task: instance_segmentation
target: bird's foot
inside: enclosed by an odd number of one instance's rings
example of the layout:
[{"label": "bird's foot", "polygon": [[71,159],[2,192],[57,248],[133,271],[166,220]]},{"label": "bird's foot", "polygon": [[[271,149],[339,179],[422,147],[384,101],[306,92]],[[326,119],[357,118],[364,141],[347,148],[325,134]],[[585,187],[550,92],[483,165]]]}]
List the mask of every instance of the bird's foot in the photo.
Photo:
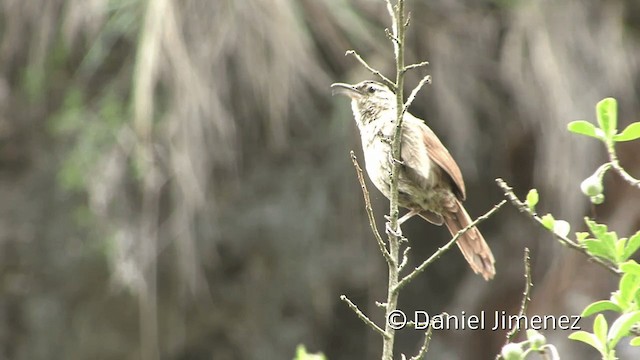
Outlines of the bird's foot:
[{"label": "bird's foot", "polygon": [[[387,223],[386,221],[385,228],[387,235],[390,235],[399,238],[403,238],[402,232],[400,227],[398,224],[397,229],[397,230],[392,229],[391,224],[392,223],[388,221]],[[388,216],[385,216],[387,219],[388,220]]]},{"label": "bird's foot", "polygon": [[392,153],[390,151],[389,154],[389,162],[392,164],[396,163],[403,166],[406,164],[401,160],[394,158]]}]

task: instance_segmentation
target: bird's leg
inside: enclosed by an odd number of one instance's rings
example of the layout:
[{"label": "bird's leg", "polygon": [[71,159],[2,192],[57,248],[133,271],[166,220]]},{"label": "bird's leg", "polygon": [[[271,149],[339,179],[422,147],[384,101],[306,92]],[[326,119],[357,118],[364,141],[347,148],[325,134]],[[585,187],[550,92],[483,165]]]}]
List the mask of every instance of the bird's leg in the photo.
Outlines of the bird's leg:
[{"label": "bird's leg", "polygon": [[420,212],[420,210],[411,209],[407,214],[398,219],[398,225],[400,225],[414,216],[419,214]]},{"label": "bird's leg", "polygon": [[397,163],[402,166],[406,165],[405,164],[402,160],[396,159],[393,157],[393,153],[391,152],[388,153],[389,157],[389,162],[392,164]]},{"label": "bird's leg", "polygon": [[385,219],[387,220],[386,225],[386,230],[387,234],[389,234],[402,238],[402,232],[400,228],[400,224],[401,225],[406,221],[416,215],[420,213],[420,210],[411,209],[407,214],[406,214],[397,220],[397,222],[398,230],[391,229],[390,217],[388,215],[384,215]]}]

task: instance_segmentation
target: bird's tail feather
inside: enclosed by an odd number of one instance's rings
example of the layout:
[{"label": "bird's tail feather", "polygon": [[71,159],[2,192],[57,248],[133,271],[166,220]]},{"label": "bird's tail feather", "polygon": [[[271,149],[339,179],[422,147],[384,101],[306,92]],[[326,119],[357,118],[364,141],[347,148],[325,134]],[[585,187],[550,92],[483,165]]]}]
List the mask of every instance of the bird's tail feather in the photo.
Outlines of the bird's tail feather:
[{"label": "bird's tail feather", "polygon": [[[493,278],[495,274],[494,259],[493,255],[488,245],[479,231],[475,226],[467,231],[457,240],[457,244],[465,258],[474,272],[482,275],[485,280],[489,280]],[[466,227],[472,222],[467,212],[459,200],[455,199],[455,203],[443,217],[446,225],[452,235],[453,236]]]}]

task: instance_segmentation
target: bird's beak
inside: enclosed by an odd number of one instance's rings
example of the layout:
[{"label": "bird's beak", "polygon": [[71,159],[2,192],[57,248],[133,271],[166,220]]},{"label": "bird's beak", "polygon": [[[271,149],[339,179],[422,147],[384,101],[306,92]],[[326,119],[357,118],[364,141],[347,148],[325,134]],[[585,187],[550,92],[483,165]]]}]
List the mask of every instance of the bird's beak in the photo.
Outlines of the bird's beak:
[{"label": "bird's beak", "polygon": [[340,94],[345,95],[353,99],[359,97],[363,95],[362,92],[353,86],[345,83],[335,83],[331,85],[332,91],[332,95]]}]

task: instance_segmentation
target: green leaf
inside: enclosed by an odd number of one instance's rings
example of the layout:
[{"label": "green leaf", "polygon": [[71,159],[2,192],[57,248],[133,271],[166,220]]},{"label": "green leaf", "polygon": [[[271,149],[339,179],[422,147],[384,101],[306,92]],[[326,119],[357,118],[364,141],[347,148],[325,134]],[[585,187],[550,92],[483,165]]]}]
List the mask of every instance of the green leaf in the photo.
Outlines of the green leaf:
[{"label": "green leaf", "polygon": [[314,354],[310,353],[308,353],[304,345],[300,344],[296,349],[296,356],[293,360],[326,360],[326,357],[321,353]]},{"label": "green leaf", "polygon": [[630,260],[620,265],[620,269],[625,273],[631,273],[635,275],[640,275],[640,264],[639,264],[634,260]]},{"label": "green leaf", "polygon": [[631,327],[636,323],[640,322],[640,311],[635,311],[631,313],[624,314],[614,321],[609,332],[607,340],[609,344],[609,348],[614,348],[621,338],[629,335]]},{"label": "green leaf", "polygon": [[617,142],[629,141],[639,139],[640,137],[640,122],[635,122],[626,127],[622,132],[614,136],[613,139]]},{"label": "green leaf", "polygon": [[609,247],[603,242],[597,239],[586,239],[583,243],[586,247],[588,252],[592,255],[599,257],[605,258],[613,261],[615,258],[615,250]]},{"label": "green leaf", "polygon": [[613,98],[605,98],[599,102],[596,106],[596,110],[598,123],[600,127],[604,132],[607,139],[611,139],[615,134],[617,130],[617,101]]},{"label": "green leaf", "polygon": [[640,231],[638,231],[628,239],[623,256],[624,260],[626,260],[630,258],[640,247]]},{"label": "green leaf", "polygon": [[588,239],[584,242],[588,249],[596,255],[609,259],[617,263],[619,262],[616,250],[616,244],[618,240],[616,232],[609,232],[606,225],[597,223],[587,218],[585,221],[590,230],[597,240]]},{"label": "green leaf", "polygon": [[615,262],[616,264],[624,262],[627,259],[624,256],[627,239],[626,238],[622,238],[615,242],[615,254],[616,254],[615,258]]},{"label": "green leaf", "polygon": [[535,206],[538,204],[539,200],[539,196],[538,191],[534,188],[529,191],[526,197],[526,201],[527,205],[531,211],[531,212],[535,212]]},{"label": "green leaf", "polygon": [[597,129],[594,124],[584,120],[576,120],[578,121],[573,121],[568,124],[567,129],[571,132],[578,134],[587,136],[602,140],[602,137],[597,134]]},{"label": "green leaf", "polygon": [[591,346],[596,349],[602,354],[604,354],[606,350],[603,342],[600,341],[594,334],[584,331],[578,331],[569,335],[569,339],[583,342]]},{"label": "green leaf", "polygon": [[595,320],[594,321],[593,328],[594,334],[604,345],[607,341],[608,325],[606,320],[604,316],[602,314],[598,314]]},{"label": "green leaf", "polygon": [[585,232],[576,232],[576,239],[578,243],[583,243],[587,237],[588,239],[589,233]]},{"label": "green leaf", "polygon": [[627,310],[631,303],[634,299],[638,290],[640,287],[640,276],[632,273],[625,273],[622,277],[619,284],[620,292],[618,298],[618,303],[623,310]]},{"label": "green leaf", "polygon": [[610,310],[611,311],[622,312],[622,309],[615,303],[609,300],[602,300],[593,303],[587,306],[582,312],[581,317],[587,317],[597,313]]},{"label": "green leaf", "polygon": [[638,337],[636,337],[631,340],[630,343],[631,346],[640,346],[640,336]]},{"label": "green leaf", "polygon": [[585,218],[585,222],[592,234],[598,238],[599,238],[604,235],[607,231],[607,226],[603,224],[599,224],[587,218]]},{"label": "green leaf", "polygon": [[608,232],[597,238],[601,241],[612,251],[615,256],[616,253],[616,245],[618,241],[616,232]]},{"label": "green leaf", "polygon": [[541,219],[543,225],[549,230],[553,230],[555,221],[552,215],[550,214],[545,214]]}]

